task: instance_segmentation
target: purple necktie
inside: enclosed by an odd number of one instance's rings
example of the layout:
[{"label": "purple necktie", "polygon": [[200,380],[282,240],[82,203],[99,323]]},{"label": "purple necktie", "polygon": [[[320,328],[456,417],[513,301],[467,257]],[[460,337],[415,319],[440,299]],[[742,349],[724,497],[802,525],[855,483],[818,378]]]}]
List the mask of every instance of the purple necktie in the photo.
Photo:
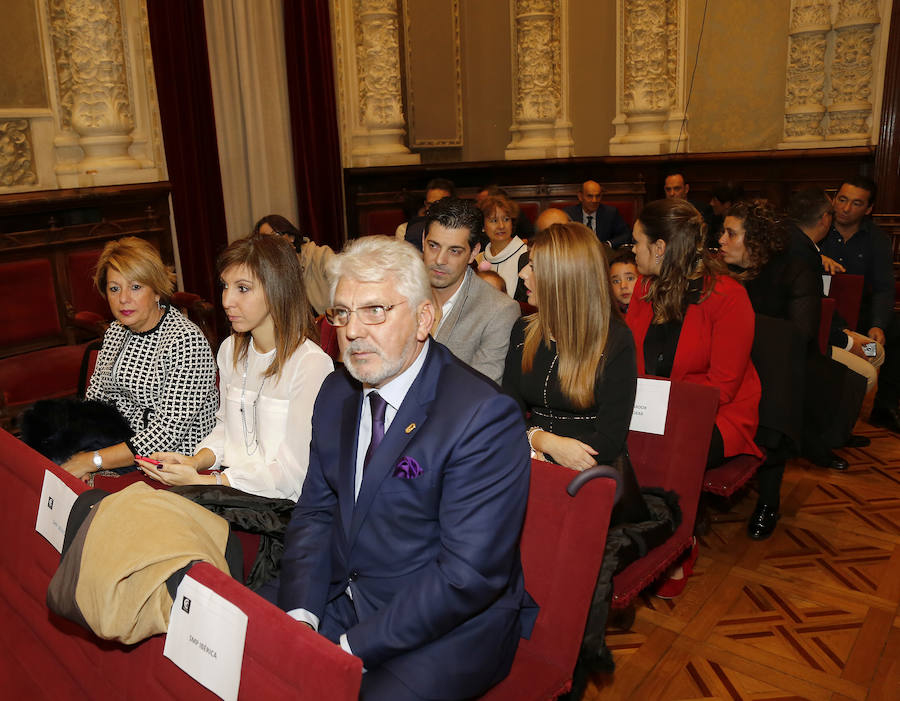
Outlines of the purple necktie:
[{"label": "purple necktie", "polygon": [[385,415],[387,406],[387,402],[376,392],[370,392],[369,397],[372,420],[372,429],[370,442],[364,459],[363,468],[364,472],[373,454],[382,441],[385,431]]}]

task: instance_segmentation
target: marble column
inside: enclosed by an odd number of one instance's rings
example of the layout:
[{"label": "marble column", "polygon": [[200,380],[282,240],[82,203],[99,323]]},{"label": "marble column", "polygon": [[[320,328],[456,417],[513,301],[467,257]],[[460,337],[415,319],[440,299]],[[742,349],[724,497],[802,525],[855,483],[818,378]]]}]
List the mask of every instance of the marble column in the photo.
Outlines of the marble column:
[{"label": "marble column", "polygon": [[687,150],[687,128],[683,102],[684,66],[684,0],[619,0],[617,11],[618,42],[617,91],[617,115],[613,122],[616,132],[610,143],[611,155],[658,154]]},{"label": "marble column", "polygon": [[831,71],[830,103],[828,107],[828,126],[826,138],[829,142],[842,142],[841,145],[855,145],[871,143],[872,127],[872,99],[873,91],[875,31],[880,22],[877,0],[838,0],[836,17],[834,23],[834,51],[830,67]]},{"label": "marble column", "polygon": [[504,153],[507,160],[568,157],[573,155],[574,143],[569,112],[567,17],[569,0],[511,0],[511,14],[513,18],[513,64],[514,86],[513,123],[510,128],[511,140]]},{"label": "marble column", "polygon": [[341,122],[343,159],[345,167],[411,164],[420,162],[420,156],[410,152],[405,143],[407,128],[403,107],[399,35],[400,17],[398,0],[333,0],[332,5],[336,78],[338,85],[339,114]]},{"label": "marble column", "polygon": [[790,33],[788,39],[788,62],[786,78],[784,135],[780,148],[795,148],[824,140],[826,61],[827,35],[831,28],[830,14],[830,0],[792,0],[791,9]]}]

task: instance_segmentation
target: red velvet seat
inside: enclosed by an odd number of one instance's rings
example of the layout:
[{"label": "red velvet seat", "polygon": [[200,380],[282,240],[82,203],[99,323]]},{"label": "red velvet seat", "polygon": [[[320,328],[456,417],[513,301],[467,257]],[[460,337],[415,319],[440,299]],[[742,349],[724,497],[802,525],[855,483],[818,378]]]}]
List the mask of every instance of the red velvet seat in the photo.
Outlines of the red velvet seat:
[{"label": "red velvet seat", "polygon": [[93,282],[94,269],[103,248],[93,248],[86,250],[80,250],[71,252],[66,255],[66,267],[72,308],[78,312],[92,312],[107,320],[111,319],[112,315],[106,298],[99,293]]},{"label": "red velvet seat", "polygon": [[824,355],[830,355],[830,349],[829,338],[832,320],[836,309],[836,300],[830,297],[822,298],[819,330],[818,335],[819,350]]},{"label": "red velvet seat", "polygon": [[524,213],[532,223],[535,222],[540,212],[540,203],[533,201],[523,201],[517,200],[520,211]]},{"label": "red velvet seat", "polygon": [[67,336],[62,327],[52,266],[49,259],[35,258],[0,265],[0,296],[9,302],[0,307],[0,347],[8,356],[0,360],[0,417],[5,423],[37,399],[67,396],[76,392],[84,345],[67,345]]},{"label": "red velvet seat", "polygon": [[384,235],[393,236],[397,227],[408,219],[401,208],[386,208],[369,210],[363,214],[360,230],[362,235]]},{"label": "red velvet seat", "polygon": [[650,551],[646,556],[634,562],[613,578],[612,608],[619,609],[627,607],[640,592],[654,582],[691,544],[708,451],[713,429],[719,396],[718,390],[710,386],[672,381],[664,436],[630,431],[627,442],[632,463],[639,483],[647,487],[660,487],[678,493],[683,518],[681,525],[666,542]]},{"label": "red velvet seat", "polygon": [[[6,539],[0,560],[0,686],[4,699],[213,699],[217,698],[162,655],[165,636],[156,636],[129,648],[99,639],[73,623],[49,613],[45,601],[47,586],[59,563],[59,553],[33,529],[45,470],[50,469],[78,494],[88,488],[7,433],[0,431],[0,476],[5,486],[0,497],[0,523]],[[190,570],[190,575],[235,604],[248,615],[239,699],[357,699],[361,678],[361,661],[343,652],[212,566],[201,563]]]},{"label": "red velvet seat", "polygon": [[521,543],[521,549],[526,588],[541,607],[530,640],[521,639],[509,676],[482,697],[491,701],[531,699],[552,699],[569,690],[590,604],[604,551],[607,531],[614,501],[615,481],[607,479],[595,479],[586,483],[574,499],[565,491],[572,479],[572,470],[533,459],[528,505]]},{"label": "red velvet seat", "polygon": [[845,274],[833,275],[828,296],[836,301],[836,311],[847,323],[848,328],[855,330],[858,324],[864,284],[864,276]]},{"label": "red velvet seat", "polygon": [[753,455],[741,454],[728,459],[720,466],[706,471],[704,475],[703,486],[703,491],[726,497],[731,496],[745,485],[763,463],[764,459]]},{"label": "red velvet seat", "polygon": [[336,362],[340,361],[340,352],[337,339],[336,329],[327,320],[323,314],[316,321],[320,336],[319,346]]}]

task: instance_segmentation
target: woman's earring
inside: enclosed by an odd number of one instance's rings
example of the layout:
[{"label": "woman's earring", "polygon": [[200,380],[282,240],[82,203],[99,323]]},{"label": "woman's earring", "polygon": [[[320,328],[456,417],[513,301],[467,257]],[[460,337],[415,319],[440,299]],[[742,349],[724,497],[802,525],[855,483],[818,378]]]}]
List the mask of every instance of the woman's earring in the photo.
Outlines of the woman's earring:
[{"label": "woman's earring", "polygon": [[660,261],[660,255],[658,254],[656,254],[655,259],[656,264],[658,264]]}]

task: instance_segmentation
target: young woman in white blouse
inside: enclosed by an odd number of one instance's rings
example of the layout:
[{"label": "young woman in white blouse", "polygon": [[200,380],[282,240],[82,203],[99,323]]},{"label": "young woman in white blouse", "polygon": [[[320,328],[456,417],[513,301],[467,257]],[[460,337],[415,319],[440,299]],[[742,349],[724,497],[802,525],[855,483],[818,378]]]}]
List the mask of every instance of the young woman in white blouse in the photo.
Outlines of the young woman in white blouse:
[{"label": "young woman in white blouse", "polygon": [[[146,461],[138,461],[145,474],[167,485],[224,484],[254,495],[298,500],[307,471],[313,406],[323,380],[333,369],[332,361],[315,342],[316,331],[305,294],[301,270],[292,246],[281,237],[256,235],[233,242],[217,259],[223,288],[222,303],[234,333],[222,343],[218,353],[220,400],[214,430],[199,443],[193,456],[169,452],[154,453],[149,457],[162,462],[158,466]],[[219,468],[223,471],[201,476],[198,471]]]}]

